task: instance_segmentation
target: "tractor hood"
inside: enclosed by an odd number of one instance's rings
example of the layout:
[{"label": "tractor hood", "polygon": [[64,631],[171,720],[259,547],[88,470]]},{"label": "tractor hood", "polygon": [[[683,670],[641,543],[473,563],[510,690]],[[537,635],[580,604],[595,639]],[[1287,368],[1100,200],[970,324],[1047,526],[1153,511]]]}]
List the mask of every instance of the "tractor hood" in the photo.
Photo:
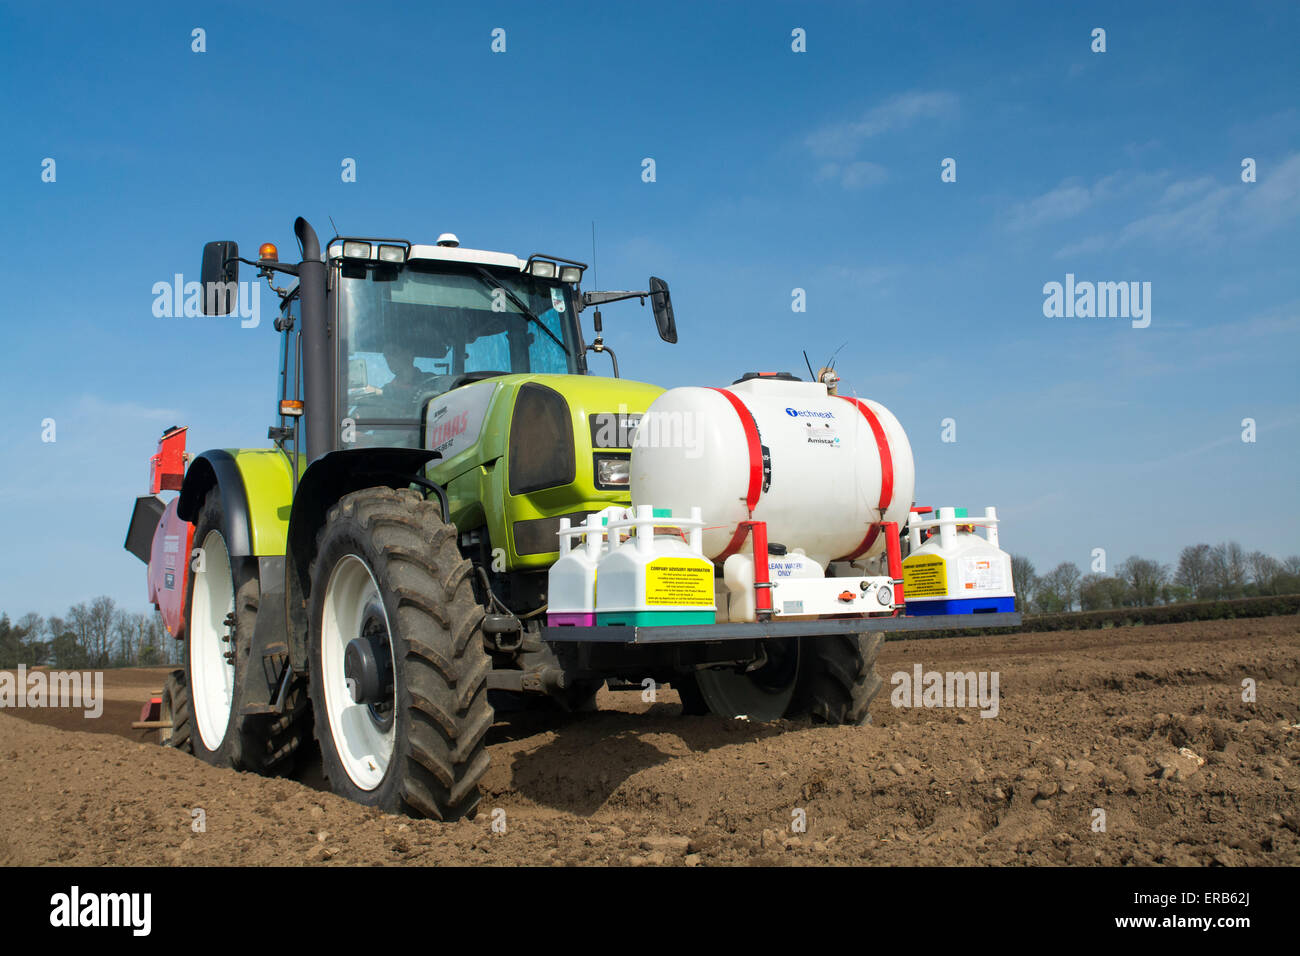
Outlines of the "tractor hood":
[{"label": "tractor hood", "polygon": [[[426,407],[425,446],[442,456],[429,465],[428,476],[447,489],[453,520],[462,532],[486,524],[494,547],[506,548],[511,566],[549,565],[559,547],[555,535],[561,517],[585,515],[613,504],[630,504],[629,463],[633,428],[663,388],[645,383],[593,376],[532,374],[513,374],[468,384],[431,400]],[[505,501],[504,515],[496,516],[483,502]]]}]

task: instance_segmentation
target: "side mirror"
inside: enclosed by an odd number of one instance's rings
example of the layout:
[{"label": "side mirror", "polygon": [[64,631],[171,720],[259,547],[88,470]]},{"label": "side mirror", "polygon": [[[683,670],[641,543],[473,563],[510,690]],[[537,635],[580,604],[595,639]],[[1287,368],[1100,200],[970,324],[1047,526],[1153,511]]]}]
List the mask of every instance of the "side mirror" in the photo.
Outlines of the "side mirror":
[{"label": "side mirror", "polygon": [[652,276],[649,280],[649,288],[654,315],[660,337],[666,342],[674,345],[677,341],[677,335],[670,295],[667,283],[662,279]]},{"label": "side mirror", "polygon": [[235,311],[238,298],[238,244],[230,241],[207,242],[204,247],[201,272],[202,298],[202,314],[207,315],[228,315]]}]

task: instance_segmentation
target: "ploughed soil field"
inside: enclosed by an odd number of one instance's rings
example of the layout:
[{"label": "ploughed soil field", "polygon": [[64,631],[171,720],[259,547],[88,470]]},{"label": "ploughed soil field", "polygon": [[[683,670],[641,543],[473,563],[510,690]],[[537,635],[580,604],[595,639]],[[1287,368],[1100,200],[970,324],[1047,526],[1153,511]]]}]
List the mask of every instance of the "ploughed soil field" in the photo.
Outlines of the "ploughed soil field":
[{"label": "ploughed soil field", "polygon": [[[309,766],[303,782],[222,771],[152,743],[153,734],[129,729],[147,692],[160,688],[164,669],[105,672],[105,710],[97,721],[72,710],[0,710],[0,864],[160,864],[817,865],[821,864],[1298,865],[1300,857],[1300,619],[1290,616],[1111,629],[890,642],[876,665],[885,681],[868,726],[857,728],[681,717],[677,695],[665,688],[651,704],[635,692],[600,692],[598,712],[575,715],[535,713],[501,716],[490,737],[491,764],[478,817],[450,825],[382,815],[327,793]],[[892,675],[922,670],[998,672],[998,715],[984,719],[977,707],[894,707]],[[204,810],[205,832],[192,829],[193,809]],[[1254,681],[1255,702],[1242,701],[1244,680]]]}]

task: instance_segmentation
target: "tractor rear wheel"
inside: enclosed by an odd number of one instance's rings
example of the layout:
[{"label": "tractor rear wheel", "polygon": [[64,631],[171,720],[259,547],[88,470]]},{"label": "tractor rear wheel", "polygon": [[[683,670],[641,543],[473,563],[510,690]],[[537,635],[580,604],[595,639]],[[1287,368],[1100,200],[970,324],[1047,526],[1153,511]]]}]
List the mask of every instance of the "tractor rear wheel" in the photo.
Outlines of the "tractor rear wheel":
[{"label": "tractor rear wheel", "polygon": [[159,711],[159,719],[163,724],[171,723],[159,729],[159,744],[192,754],[191,733],[191,709],[190,696],[184,670],[177,669],[171,672],[164,682]]},{"label": "tractor rear wheel", "polygon": [[883,684],[874,666],[884,635],[868,633],[768,640],[764,645],[765,658],[748,672],[732,668],[703,669],[683,679],[678,686],[685,715],[707,711],[729,719],[742,716],[761,721],[807,717],[822,723],[859,725],[869,722],[869,706]]},{"label": "tractor rear wheel", "polygon": [[439,505],[413,491],[379,487],[345,495],[330,511],[318,538],[310,573],[309,620],[310,693],[324,770],[336,794],[385,811],[452,820],[474,813],[480,799],[478,784],[489,763],[485,740],[495,716],[488,700],[487,675],[491,667],[480,629],[484,611],[474,598],[470,563],[459,554],[455,527],[442,521]]},{"label": "tractor rear wheel", "polygon": [[265,774],[282,768],[301,743],[305,728],[306,698],[299,688],[290,692],[285,714],[275,717],[242,715],[246,699],[245,673],[249,665],[260,594],[256,559],[230,556],[225,539],[225,520],[218,488],[210,489],[195,523],[194,543],[200,552],[192,558],[185,633],[185,669],[183,673],[189,716],[191,753],[209,764]]}]

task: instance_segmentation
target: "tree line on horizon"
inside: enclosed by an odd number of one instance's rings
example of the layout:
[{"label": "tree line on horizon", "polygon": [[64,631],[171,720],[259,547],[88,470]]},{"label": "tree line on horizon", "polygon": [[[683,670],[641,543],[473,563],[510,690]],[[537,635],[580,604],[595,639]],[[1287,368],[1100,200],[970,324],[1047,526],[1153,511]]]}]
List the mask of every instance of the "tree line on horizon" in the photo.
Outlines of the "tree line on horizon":
[{"label": "tree line on horizon", "polygon": [[[1026,612],[1048,614],[1077,610],[1086,611],[1300,593],[1300,554],[1279,560],[1260,551],[1247,553],[1237,542],[1227,542],[1213,546],[1203,543],[1184,547],[1175,566],[1134,555],[1115,567],[1113,574],[1083,573],[1074,562],[1063,562],[1040,576],[1028,556],[1011,555],[1013,579],[1019,608]],[[29,612],[12,623],[7,613],[0,612],[0,668],[47,665],[67,670],[137,666],[181,666],[182,646],[167,633],[159,612],[130,612],[118,607],[112,597],[102,596],[71,606],[65,616],[45,618]]]},{"label": "tree line on horizon", "polygon": [[28,612],[13,623],[6,612],[0,612],[0,668],[10,669],[21,665],[54,667],[63,670],[99,669],[115,667],[181,665],[181,644],[169,635],[158,612],[130,612],[117,606],[111,597],[101,596],[71,606],[65,615],[47,618]]},{"label": "tree line on horizon", "polygon": [[1063,562],[1042,575],[1037,574],[1030,558],[1012,554],[1012,575],[1019,606],[1023,611],[1043,614],[1110,609],[1300,593],[1300,555],[1292,555],[1280,560],[1260,551],[1247,553],[1236,541],[1212,545],[1201,543],[1183,548],[1174,566],[1134,555],[1115,567],[1113,573],[1082,573],[1074,562]]}]

